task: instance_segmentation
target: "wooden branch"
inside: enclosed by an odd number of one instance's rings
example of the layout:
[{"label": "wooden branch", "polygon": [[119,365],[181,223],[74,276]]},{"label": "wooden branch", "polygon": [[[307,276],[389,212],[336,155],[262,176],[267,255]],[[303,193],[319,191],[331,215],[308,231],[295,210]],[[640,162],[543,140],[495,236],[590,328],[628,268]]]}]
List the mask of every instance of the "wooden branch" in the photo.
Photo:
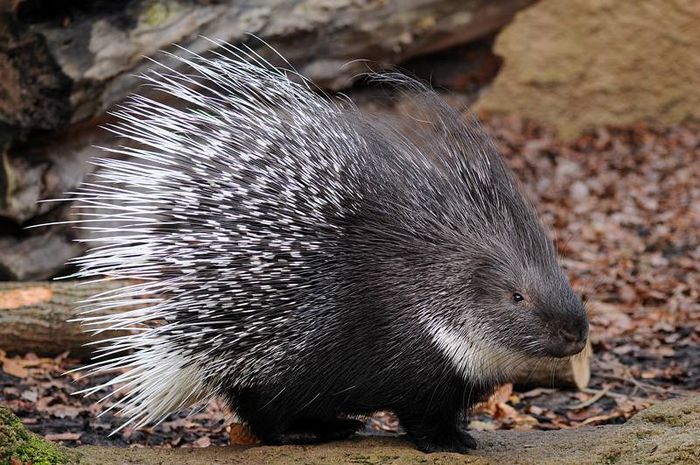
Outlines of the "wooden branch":
[{"label": "wooden branch", "polygon": [[592,348],[589,340],[587,346],[581,353],[569,358],[560,359],[556,359],[552,362],[541,362],[536,361],[525,363],[517,373],[514,384],[521,388],[547,387],[574,388],[581,390],[586,388],[590,379],[590,366],[592,355]]},{"label": "wooden branch", "polygon": [[[72,356],[85,357],[91,352],[91,348],[83,345],[100,339],[83,331],[79,323],[66,321],[77,317],[79,302],[95,294],[125,286],[125,282],[100,283],[79,285],[74,281],[52,283],[40,282],[0,282],[0,349],[10,353],[34,352],[41,355],[56,355],[69,350]],[[120,333],[110,331],[101,335],[102,338],[115,336]]]}]

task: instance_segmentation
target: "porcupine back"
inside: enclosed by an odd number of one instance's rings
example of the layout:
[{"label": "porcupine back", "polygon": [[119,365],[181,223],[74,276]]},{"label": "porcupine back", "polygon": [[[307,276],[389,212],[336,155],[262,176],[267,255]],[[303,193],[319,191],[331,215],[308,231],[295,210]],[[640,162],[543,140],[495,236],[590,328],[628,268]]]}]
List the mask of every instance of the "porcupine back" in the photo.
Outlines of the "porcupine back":
[{"label": "porcupine back", "polygon": [[[376,288],[374,294],[393,299],[391,287],[414,267],[431,268],[450,251],[465,246],[464,236],[491,241],[513,222],[512,208],[524,210],[523,221],[540,232],[539,224],[512,186],[511,177],[475,124],[466,125],[446,105],[419,84],[393,74],[376,77],[420,94],[430,130],[406,135],[344,103],[333,102],[312,91],[305,80],[294,80],[249,50],[222,45],[228,53],[205,59],[188,52],[178,59],[192,71],[186,74],[166,68],[143,76],[154,89],[176,100],[180,109],[137,94],[114,113],[120,120],[110,131],[131,141],[127,146],[105,149],[118,158],[98,159],[96,177],[80,189],[77,200],[80,207],[108,209],[96,218],[87,213],[79,227],[92,228],[94,249],[76,260],[81,278],[142,280],[136,284],[94,297],[82,322],[101,331],[135,330],[132,335],[111,338],[87,373],[118,372],[110,382],[129,393],[115,404],[135,427],[161,420],[167,414],[222,393],[222,380],[244,386],[286,376],[299,355],[325,344],[341,344],[332,333],[352,310],[363,288]],[[406,298],[401,311],[416,311],[415,320],[431,319],[429,301],[433,296]],[[429,294],[431,284],[411,282]],[[125,308],[121,313],[104,312],[109,308]],[[102,389],[103,385],[86,390],[87,395]]]}]

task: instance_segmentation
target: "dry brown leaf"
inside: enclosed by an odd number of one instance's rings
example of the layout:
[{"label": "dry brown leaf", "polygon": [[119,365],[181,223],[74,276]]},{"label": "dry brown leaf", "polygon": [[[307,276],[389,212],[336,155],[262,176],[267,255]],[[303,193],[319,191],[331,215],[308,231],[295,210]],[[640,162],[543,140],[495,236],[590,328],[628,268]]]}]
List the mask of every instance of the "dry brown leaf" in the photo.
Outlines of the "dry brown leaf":
[{"label": "dry brown leaf", "polygon": [[208,436],[204,436],[199,438],[191,444],[193,445],[191,446],[200,448],[209,447],[211,444],[211,440]]},{"label": "dry brown leaf", "polygon": [[29,371],[25,367],[21,359],[6,358],[2,358],[0,362],[2,362],[2,368],[4,372],[12,376],[20,378],[27,378],[29,375]]},{"label": "dry brown leaf", "polygon": [[63,404],[57,404],[49,407],[45,410],[53,416],[59,418],[76,418],[84,409],[72,406]]},{"label": "dry brown leaf", "polygon": [[620,414],[616,412],[608,415],[603,415],[593,416],[586,419],[581,422],[582,425],[595,424],[608,421],[612,419],[619,418]]},{"label": "dry brown leaf", "polygon": [[230,444],[235,445],[252,445],[259,444],[260,440],[251,432],[248,426],[243,424],[238,423],[234,423],[230,425],[229,434]]},{"label": "dry brown leaf", "polygon": [[64,441],[76,441],[81,438],[81,434],[79,433],[66,432],[64,433],[48,434],[43,437],[47,440],[55,442]]}]

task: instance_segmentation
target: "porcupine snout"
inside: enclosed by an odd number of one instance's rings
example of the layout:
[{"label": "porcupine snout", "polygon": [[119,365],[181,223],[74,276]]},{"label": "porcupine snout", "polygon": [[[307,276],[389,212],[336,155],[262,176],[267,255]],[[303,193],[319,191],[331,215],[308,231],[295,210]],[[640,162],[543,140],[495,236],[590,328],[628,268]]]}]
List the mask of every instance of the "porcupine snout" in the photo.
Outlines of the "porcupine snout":
[{"label": "porcupine snout", "polygon": [[553,357],[565,357],[577,354],[584,349],[588,336],[589,326],[584,307],[580,300],[572,294],[566,301],[558,303],[555,308],[549,309],[545,309],[540,312],[545,324],[550,330],[550,339],[545,349],[548,354]]}]

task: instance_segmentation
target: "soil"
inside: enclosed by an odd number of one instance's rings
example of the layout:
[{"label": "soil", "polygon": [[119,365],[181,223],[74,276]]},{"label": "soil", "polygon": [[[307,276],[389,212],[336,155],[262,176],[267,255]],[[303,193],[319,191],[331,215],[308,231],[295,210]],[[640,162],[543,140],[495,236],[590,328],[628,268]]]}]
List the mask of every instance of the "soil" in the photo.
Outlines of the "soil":
[{"label": "soil", "polygon": [[75,463],[98,465],[120,465],[130,463],[164,464],[175,463],[184,465],[265,463],[270,465],[295,464],[313,465],[340,463],[365,465],[460,464],[543,464],[547,465],[584,464],[694,464],[700,463],[700,396],[664,402],[647,410],[620,427],[612,425],[555,431],[516,431],[474,432],[479,448],[466,455],[447,453],[423,454],[402,438],[357,437],[352,440],[312,446],[246,447],[242,446],[212,447],[204,449],[190,449],[124,448],[85,446],[64,453]]}]

